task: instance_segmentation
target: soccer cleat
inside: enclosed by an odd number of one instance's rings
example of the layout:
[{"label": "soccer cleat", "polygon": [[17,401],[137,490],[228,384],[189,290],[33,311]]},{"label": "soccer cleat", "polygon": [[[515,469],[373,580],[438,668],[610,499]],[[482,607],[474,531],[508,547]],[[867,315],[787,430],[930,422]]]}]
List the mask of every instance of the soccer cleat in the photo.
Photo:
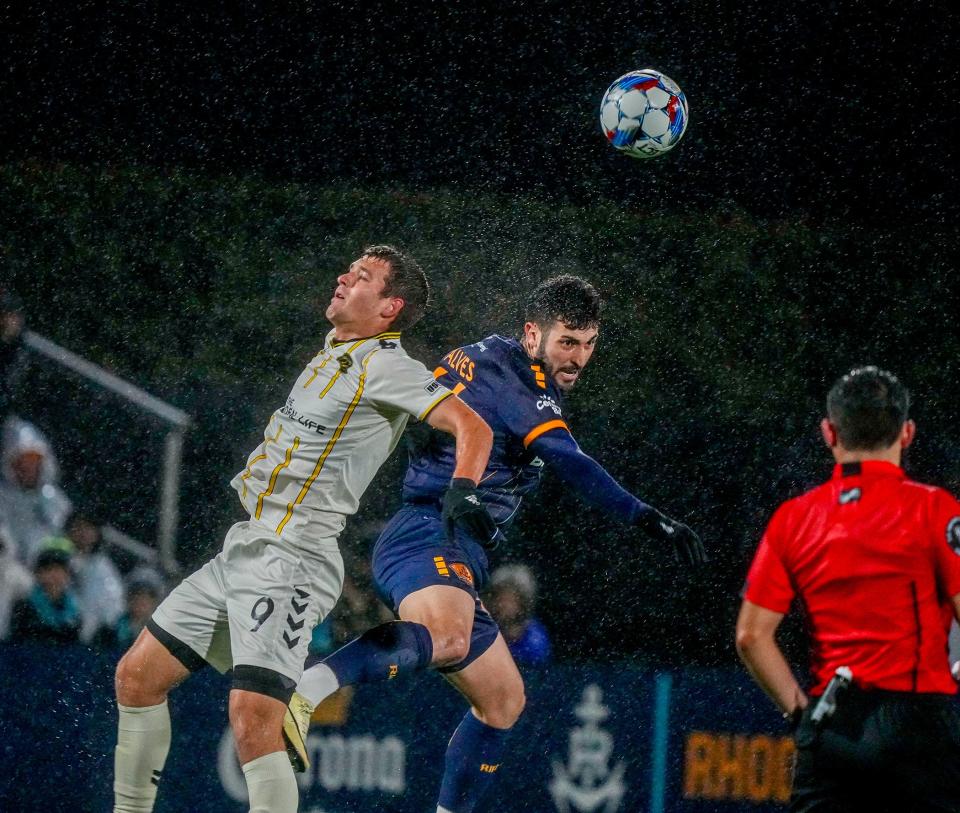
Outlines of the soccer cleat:
[{"label": "soccer cleat", "polygon": [[313,711],[306,698],[298,693],[294,692],[285,712],[282,729],[283,737],[285,741],[287,754],[295,772],[302,773],[309,769],[310,763],[306,747],[306,739]]}]

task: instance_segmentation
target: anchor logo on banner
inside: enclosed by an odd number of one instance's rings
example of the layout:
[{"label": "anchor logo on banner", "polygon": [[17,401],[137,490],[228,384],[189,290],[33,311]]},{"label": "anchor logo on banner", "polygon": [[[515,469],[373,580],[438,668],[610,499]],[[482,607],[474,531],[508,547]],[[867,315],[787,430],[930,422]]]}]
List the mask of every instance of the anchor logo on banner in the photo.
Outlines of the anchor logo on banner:
[{"label": "anchor logo on banner", "polygon": [[612,734],[599,726],[609,715],[609,708],[602,704],[603,694],[599,685],[591,684],[584,689],[580,704],[573,711],[582,724],[571,729],[569,736],[569,753],[567,766],[558,760],[553,760],[553,778],[548,787],[558,810],[562,813],[614,813],[619,809],[626,787],[623,781],[625,763],[610,764],[614,744]]}]

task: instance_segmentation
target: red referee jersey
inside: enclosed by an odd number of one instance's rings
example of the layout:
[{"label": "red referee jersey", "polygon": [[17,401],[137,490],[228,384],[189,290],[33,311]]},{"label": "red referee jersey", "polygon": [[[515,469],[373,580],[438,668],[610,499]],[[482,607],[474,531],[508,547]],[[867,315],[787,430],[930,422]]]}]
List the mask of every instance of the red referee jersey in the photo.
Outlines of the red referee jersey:
[{"label": "red referee jersey", "polygon": [[770,521],[749,571],[743,597],[756,605],[785,614],[795,596],[801,600],[809,620],[813,650],[812,668],[816,683],[811,692],[819,695],[838,666],[850,666],[856,683],[864,688],[954,694],[958,688],[950,673],[947,652],[947,638],[953,613],[950,598],[960,592],[960,503],[944,490],[908,480],[900,467],[880,461],[836,465],[832,480],[780,506]]}]

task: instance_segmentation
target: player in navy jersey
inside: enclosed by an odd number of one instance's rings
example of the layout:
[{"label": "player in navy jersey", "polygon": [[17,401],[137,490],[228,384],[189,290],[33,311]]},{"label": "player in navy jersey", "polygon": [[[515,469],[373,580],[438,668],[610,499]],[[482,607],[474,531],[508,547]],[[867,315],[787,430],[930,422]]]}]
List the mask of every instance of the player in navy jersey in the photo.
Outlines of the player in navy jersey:
[{"label": "player in navy jersey", "polygon": [[470,702],[471,707],[449,742],[437,813],[472,812],[499,770],[508,734],[525,707],[523,681],[496,624],[477,597],[488,578],[487,552],[500,543],[525,496],[537,488],[545,465],[552,469],[578,494],[624,524],[637,526],[691,565],[707,559],[701,541],[688,526],[671,519],[622,488],[598,463],[583,452],[572,436],[563,415],[563,394],[574,386],[595,349],[600,321],[600,297],[591,284],[566,274],[543,282],[530,297],[521,341],[494,335],[446,354],[434,372],[436,380],[451,389],[489,423],[494,435],[493,450],[476,494],[498,526],[492,539],[471,537],[455,525],[456,517],[441,507],[447,489],[473,485],[452,480],[456,446],[437,435],[413,452],[403,485],[403,506],[385,527],[373,550],[373,571],[378,590],[401,620],[373,628],[304,673],[291,703],[284,729],[296,768],[308,765],[304,743],[313,707],[343,685],[384,680],[427,667],[437,668]]}]

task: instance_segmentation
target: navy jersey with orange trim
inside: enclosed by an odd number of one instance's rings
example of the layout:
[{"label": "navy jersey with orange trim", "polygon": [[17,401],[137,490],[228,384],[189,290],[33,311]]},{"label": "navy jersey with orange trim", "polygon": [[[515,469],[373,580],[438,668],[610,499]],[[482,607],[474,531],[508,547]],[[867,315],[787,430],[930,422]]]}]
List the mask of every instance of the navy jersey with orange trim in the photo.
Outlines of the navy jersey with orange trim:
[{"label": "navy jersey with orange trim", "polygon": [[[562,414],[562,394],[540,364],[531,359],[516,340],[493,335],[478,342],[453,350],[444,356],[434,374],[438,381],[456,393],[488,423],[494,434],[493,446],[487,468],[479,487],[480,496],[498,525],[503,526],[511,521],[525,496],[538,487],[544,463],[530,447],[534,441],[553,430],[568,430]],[[423,447],[412,452],[403,487],[403,499],[407,502],[439,502],[449,485],[455,464],[455,440],[451,435],[433,432]]]}]

